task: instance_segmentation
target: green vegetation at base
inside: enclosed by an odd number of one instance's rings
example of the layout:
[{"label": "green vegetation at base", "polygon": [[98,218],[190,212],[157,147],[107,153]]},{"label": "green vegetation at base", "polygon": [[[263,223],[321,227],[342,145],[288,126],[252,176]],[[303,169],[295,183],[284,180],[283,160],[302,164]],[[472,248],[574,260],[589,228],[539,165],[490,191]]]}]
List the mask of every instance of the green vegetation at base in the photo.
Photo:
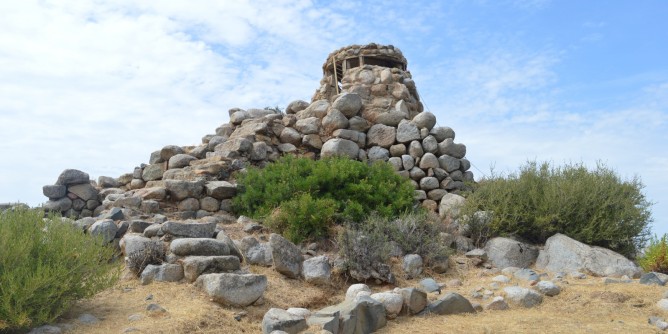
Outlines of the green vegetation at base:
[{"label": "green vegetation at base", "polygon": [[251,168],[244,173],[236,174],[239,192],[233,201],[235,213],[262,219],[267,218],[267,223],[294,242],[326,236],[332,223],[361,222],[370,214],[374,213],[381,217],[395,217],[406,211],[412,210],[414,202],[414,189],[410,182],[400,176],[385,162],[378,162],[371,164],[343,158],[327,158],[315,161],[310,159],[287,156],[261,169]]},{"label": "green vegetation at base", "polygon": [[628,256],[634,256],[647,241],[651,220],[650,203],[641,192],[644,186],[637,177],[630,180],[623,180],[612,170],[601,164],[591,171],[581,164],[569,164],[556,168],[547,163],[529,162],[520,168],[519,173],[504,177],[495,175],[481,181],[468,196],[462,212],[465,217],[475,217],[474,212],[487,211],[492,216],[485,222],[479,222],[476,218],[468,221],[474,235],[482,241],[487,238],[502,235],[515,235],[536,243],[544,243],[547,238],[557,233],[562,233],[582,242],[611,249]]},{"label": "green vegetation at base", "polygon": [[387,263],[395,248],[399,247],[404,254],[419,254],[427,264],[434,261],[441,261],[451,255],[454,251],[445,244],[440,235],[440,221],[436,218],[432,220],[424,210],[412,213],[405,213],[396,218],[389,219],[373,215],[367,218],[363,224],[349,225],[341,232],[339,239],[340,253],[346,260],[346,266],[349,271],[364,271],[378,263]]},{"label": "green vegetation at base", "polygon": [[38,326],[51,321],[61,315],[77,300],[89,297],[113,285],[119,277],[119,266],[110,262],[114,256],[114,251],[110,246],[102,245],[102,240],[85,234],[78,228],[56,216],[50,216],[44,220],[44,213],[40,210],[22,208],[0,212],[0,330],[20,330]]},{"label": "green vegetation at base", "polygon": [[665,233],[660,239],[655,236],[649,241],[649,245],[644,251],[643,255],[638,259],[638,263],[642,269],[648,272],[656,272],[668,274],[668,237]]}]

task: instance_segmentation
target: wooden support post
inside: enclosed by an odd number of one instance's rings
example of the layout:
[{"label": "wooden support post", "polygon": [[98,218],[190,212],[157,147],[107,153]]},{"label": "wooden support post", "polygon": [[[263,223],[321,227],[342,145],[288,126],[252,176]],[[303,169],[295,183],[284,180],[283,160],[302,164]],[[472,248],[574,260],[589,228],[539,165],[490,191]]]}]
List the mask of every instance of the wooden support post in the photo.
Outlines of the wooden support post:
[{"label": "wooden support post", "polygon": [[337,95],[340,93],[339,90],[338,82],[337,69],[336,65],[336,61],[333,57],[332,62],[333,60],[333,65],[334,77],[335,81],[334,83]]}]

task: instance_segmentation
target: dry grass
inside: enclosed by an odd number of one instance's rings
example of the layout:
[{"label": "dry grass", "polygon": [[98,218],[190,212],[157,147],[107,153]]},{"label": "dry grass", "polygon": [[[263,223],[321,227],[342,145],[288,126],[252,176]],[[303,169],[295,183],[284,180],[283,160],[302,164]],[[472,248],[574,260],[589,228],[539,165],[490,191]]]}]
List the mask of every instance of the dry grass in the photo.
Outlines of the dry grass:
[{"label": "dry grass", "polygon": [[[268,288],[260,305],[243,308],[225,307],[212,302],[203,294],[190,284],[162,283],[157,282],[146,286],[140,285],[137,280],[124,281],[111,290],[101,293],[91,300],[80,302],[63,320],[69,323],[76,323],[75,317],[83,313],[90,313],[101,319],[100,323],[93,325],[78,325],[70,332],[75,334],[92,333],[122,333],[126,328],[134,327],[145,333],[261,333],[261,318],[269,308],[303,307],[314,310],[343,301],[346,289],[345,282],[337,281],[334,286],[323,288],[308,285],[302,281],[286,279],[272,269],[253,266],[250,271],[268,276]],[[599,277],[582,280],[570,280],[560,283],[563,292],[555,297],[546,297],[542,305],[531,309],[512,307],[505,311],[486,311],[473,315],[451,316],[402,317],[391,321],[378,333],[654,333],[659,331],[647,323],[647,318],[652,315],[664,317],[668,315],[654,307],[666,288],[636,284],[603,284]],[[458,292],[471,300],[484,305],[489,301],[470,298],[471,292],[478,287],[489,287],[492,278],[479,269],[464,265],[455,265],[445,276],[428,273],[438,281],[445,282],[458,277],[464,285],[457,287],[448,287],[444,290]],[[150,303],[156,303],[168,310],[164,315],[150,316],[144,308]],[[419,280],[407,280],[398,276],[398,286],[417,286]],[[139,313],[144,316],[140,321],[129,321],[128,316]],[[374,291],[391,290],[392,286],[372,286]],[[239,322],[234,318],[238,313],[245,313]],[[438,299],[440,295],[430,294],[430,300]],[[145,300],[151,293],[153,300]],[[513,280],[512,284],[522,284]]]}]

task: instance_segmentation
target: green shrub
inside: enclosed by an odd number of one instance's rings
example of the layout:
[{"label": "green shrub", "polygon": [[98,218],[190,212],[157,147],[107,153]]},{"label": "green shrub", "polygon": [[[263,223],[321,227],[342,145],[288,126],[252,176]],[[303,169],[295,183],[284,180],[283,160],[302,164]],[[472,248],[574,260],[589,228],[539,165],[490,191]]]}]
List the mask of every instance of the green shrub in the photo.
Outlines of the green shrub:
[{"label": "green shrub", "polygon": [[325,238],[328,234],[328,230],[333,223],[336,210],[336,201],[328,198],[318,199],[314,199],[310,194],[305,193],[294,199],[285,202],[268,217],[265,222],[268,226],[292,241],[298,243],[308,238]]},{"label": "green shrub", "polygon": [[347,270],[359,273],[377,271],[379,265],[387,263],[393,248],[397,246],[406,254],[420,254],[427,264],[432,260],[439,260],[448,257],[453,251],[446,246],[440,236],[439,222],[430,220],[425,211],[404,213],[399,218],[389,219],[374,215],[370,216],[363,224],[349,225],[341,233],[339,237],[340,253],[345,260]]},{"label": "green shrub", "polygon": [[639,265],[647,272],[658,272],[668,274],[668,243],[667,236],[665,233],[660,240],[655,236],[651,239],[650,239],[648,247],[645,249],[644,253],[638,260]]},{"label": "green shrub", "polygon": [[471,217],[476,211],[490,211],[492,215],[489,225],[490,236],[505,235],[516,235],[540,244],[556,233],[561,233],[585,243],[605,247],[629,256],[635,254],[647,240],[651,220],[650,204],[641,192],[643,185],[637,177],[629,181],[620,179],[614,171],[599,163],[595,170],[588,170],[583,164],[568,164],[562,167],[553,167],[548,163],[529,162],[520,168],[519,174],[512,174],[506,177],[493,176],[480,182],[468,198],[462,211],[464,215]]},{"label": "green shrub", "polygon": [[78,299],[89,297],[100,291],[113,285],[118,277],[120,267],[110,262],[114,255],[113,249],[102,245],[102,240],[83,234],[81,230],[55,216],[43,220],[44,212],[37,210],[19,209],[0,212],[0,330],[19,330],[37,326],[52,321],[63,313]]},{"label": "green shrub", "polygon": [[[261,219],[269,216],[278,208],[280,219],[273,220],[273,224],[283,230],[293,233],[293,241],[312,237],[321,236],[329,223],[360,222],[372,211],[382,217],[393,217],[412,208],[414,189],[409,181],[398,175],[387,163],[379,162],[369,164],[344,158],[327,158],[315,161],[310,159],[287,156],[277,162],[269,165],[262,169],[250,168],[245,173],[236,175],[240,193],[233,200],[234,209],[237,213]],[[334,213],[310,215],[306,221],[301,220],[311,210],[334,207]],[[295,197],[308,201],[308,205],[299,204]]]}]

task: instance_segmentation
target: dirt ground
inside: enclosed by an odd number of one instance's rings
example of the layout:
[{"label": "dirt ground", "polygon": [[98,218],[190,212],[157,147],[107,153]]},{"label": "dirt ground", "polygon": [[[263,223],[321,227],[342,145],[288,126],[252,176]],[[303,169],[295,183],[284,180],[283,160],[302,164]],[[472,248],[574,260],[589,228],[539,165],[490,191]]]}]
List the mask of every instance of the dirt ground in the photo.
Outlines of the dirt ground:
[{"label": "dirt ground", "polygon": [[[270,268],[253,266],[249,269],[254,273],[267,275],[269,284],[261,304],[243,308],[221,306],[209,300],[207,296],[188,283],[163,283],[157,282],[143,286],[135,279],[123,280],[113,288],[99,294],[92,299],[79,302],[61,321],[75,326],[67,333],[122,333],[131,328],[138,333],[260,333],[262,316],[271,307],[286,308],[293,307],[302,307],[314,310],[343,301],[347,286],[353,282],[336,281],[329,287],[315,287],[302,281],[285,278]],[[545,297],[542,305],[528,310],[511,305],[511,309],[502,311],[485,311],[470,315],[411,317],[400,317],[391,321],[378,333],[659,333],[658,329],[647,322],[649,316],[668,317],[668,313],[657,309],[656,304],[667,288],[641,285],[636,282],[623,284],[604,284],[601,278],[571,279],[558,283],[562,289],[562,293],[554,297]],[[456,277],[462,281],[462,286],[445,288],[444,292],[453,291],[461,294],[472,302],[484,305],[490,301],[471,297],[472,292],[479,287],[489,288],[493,275],[486,274],[483,269],[457,265],[453,261],[454,268],[445,275],[424,275],[444,283]],[[90,313],[99,318],[100,322],[93,325],[77,324],[76,317],[83,313]],[[149,303],[156,303],[166,309],[165,313],[152,315],[145,309]],[[420,279],[406,280],[399,278],[397,285],[401,287],[417,286]],[[374,291],[390,291],[394,286],[371,286]],[[508,285],[527,285],[514,279]],[[440,295],[431,293],[428,297],[432,300],[438,299]],[[130,321],[131,315],[139,315],[139,320]],[[494,295],[502,295],[502,290],[497,290]],[[312,328],[310,332],[317,333],[318,329]]]}]

